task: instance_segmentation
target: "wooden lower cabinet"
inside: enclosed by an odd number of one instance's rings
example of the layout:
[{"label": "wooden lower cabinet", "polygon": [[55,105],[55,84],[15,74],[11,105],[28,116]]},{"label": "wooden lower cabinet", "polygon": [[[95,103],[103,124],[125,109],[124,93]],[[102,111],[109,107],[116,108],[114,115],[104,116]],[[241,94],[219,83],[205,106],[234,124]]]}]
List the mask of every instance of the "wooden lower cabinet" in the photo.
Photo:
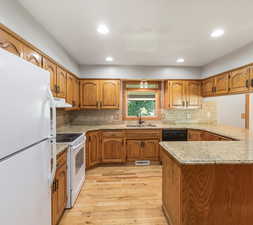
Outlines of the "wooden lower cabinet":
[{"label": "wooden lower cabinet", "polygon": [[91,131],[93,132],[88,132],[86,142],[86,167],[87,169],[94,166],[99,163],[100,163],[101,159],[100,146],[100,139],[101,141],[100,132],[98,131]]},{"label": "wooden lower cabinet", "polygon": [[233,140],[232,138],[221,136],[207,131],[197,130],[193,130],[189,129],[188,132],[188,141],[229,141]]},{"label": "wooden lower cabinet", "polygon": [[162,175],[162,201],[164,213],[170,225],[251,225],[253,217],[252,211],[253,205],[253,196],[251,192],[253,185],[251,178],[253,175],[253,164],[181,164],[170,155],[166,150],[162,150],[162,158],[163,162]]},{"label": "wooden lower cabinet", "polygon": [[125,144],[124,138],[114,138],[107,137],[102,139],[102,163],[122,163],[126,161],[126,157]]},{"label": "wooden lower cabinet", "polygon": [[127,140],[126,143],[127,161],[146,160],[156,161],[159,160],[159,139],[152,139],[144,140]]},{"label": "wooden lower cabinet", "polygon": [[169,220],[169,224],[172,225],[180,225],[181,218],[180,217],[180,209],[181,205],[180,198],[180,186],[181,172],[179,166],[171,159],[165,154],[162,159],[163,168],[162,173],[162,195],[163,209],[167,219]]},{"label": "wooden lower cabinet", "polygon": [[61,217],[63,213],[66,206],[67,200],[67,152],[65,151],[58,156],[57,161],[57,168],[55,178],[52,187],[51,195],[52,197],[52,225],[54,225],[58,224],[59,220]]}]

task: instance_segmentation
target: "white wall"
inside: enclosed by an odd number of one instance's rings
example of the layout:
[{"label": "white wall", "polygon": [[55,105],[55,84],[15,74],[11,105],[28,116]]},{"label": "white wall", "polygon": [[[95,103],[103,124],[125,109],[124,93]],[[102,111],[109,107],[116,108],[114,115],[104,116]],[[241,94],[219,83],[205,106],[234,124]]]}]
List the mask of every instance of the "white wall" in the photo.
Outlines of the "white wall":
[{"label": "white wall", "polygon": [[83,78],[108,78],[131,79],[201,79],[201,69],[197,67],[182,67],[150,66],[95,66],[82,65],[80,68],[80,76]]},{"label": "white wall", "polygon": [[16,0],[0,0],[0,22],[6,26],[10,29],[18,34],[23,38],[51,57],[57,62],[69,70],[79,76],[79,68],[75,61],[71,58],[60,44],[40,25],[35,20]]},{"label": "white wall", "polygon": [[221,73],[228,70],[234,69],[238,67],[252,63],[253,63],[253,43],[251,43],[246,46],[233,52],[232,53],[220,58],[209,64],[203,67],[202,68],[202,77],[204,78]]},{"label": "white wall", "polygon": [[241,94],[239,95],[219,96],[216,97],[204,98],[205,103],[206,102],[216,102],[217,108],[217,120],[218,124],[233,126],[241,128],[245,128],[245,120],[241,118],[241,114],[245,112],[245,94]]}]

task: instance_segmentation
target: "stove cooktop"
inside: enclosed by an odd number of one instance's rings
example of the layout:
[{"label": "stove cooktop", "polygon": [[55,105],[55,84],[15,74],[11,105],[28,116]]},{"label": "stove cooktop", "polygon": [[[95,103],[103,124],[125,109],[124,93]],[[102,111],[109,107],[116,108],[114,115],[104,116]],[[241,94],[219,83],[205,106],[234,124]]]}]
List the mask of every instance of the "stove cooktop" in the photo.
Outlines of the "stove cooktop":
[{"label": "stove cooktop", "polygon": [[82,133],[58,133],[56,136],[56,143],[61,143],[72,142],[76,139],[82,135]]}]

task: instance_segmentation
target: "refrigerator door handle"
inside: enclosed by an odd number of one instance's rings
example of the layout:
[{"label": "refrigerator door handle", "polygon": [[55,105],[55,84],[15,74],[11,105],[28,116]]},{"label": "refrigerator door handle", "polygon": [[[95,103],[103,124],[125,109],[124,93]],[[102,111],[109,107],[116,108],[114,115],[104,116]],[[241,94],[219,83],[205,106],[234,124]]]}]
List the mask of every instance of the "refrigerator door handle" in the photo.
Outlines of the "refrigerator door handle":
[{"label": "refrigerator door handle", "polygon": [[49,177],[50,186],[52,185],[55,177],[57,162],[56,142],[56,111],[55,102],[52,94],[50,88],[48,90],[50,102],[51,112],[51,134],[49,138],[50,139],[51,147],[52,153],[51,151],[52,159],[52,166],[51,173]]}]

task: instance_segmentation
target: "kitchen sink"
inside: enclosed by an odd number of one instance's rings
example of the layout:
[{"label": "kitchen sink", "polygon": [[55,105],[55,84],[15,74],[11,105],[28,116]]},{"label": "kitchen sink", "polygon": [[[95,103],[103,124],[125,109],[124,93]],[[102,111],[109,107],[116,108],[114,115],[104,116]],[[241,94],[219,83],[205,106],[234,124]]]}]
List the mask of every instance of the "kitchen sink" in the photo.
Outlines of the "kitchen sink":
[{"label": "kitchen sink", "polygon": [[142,125],[136,124],[129,124],[125,126],[127,127],[131,127],[136,128],[134,127],[138,128],[142,128],[153,127],[158,127],[154,124],[147,124],[143,125],[142,123]]}]

